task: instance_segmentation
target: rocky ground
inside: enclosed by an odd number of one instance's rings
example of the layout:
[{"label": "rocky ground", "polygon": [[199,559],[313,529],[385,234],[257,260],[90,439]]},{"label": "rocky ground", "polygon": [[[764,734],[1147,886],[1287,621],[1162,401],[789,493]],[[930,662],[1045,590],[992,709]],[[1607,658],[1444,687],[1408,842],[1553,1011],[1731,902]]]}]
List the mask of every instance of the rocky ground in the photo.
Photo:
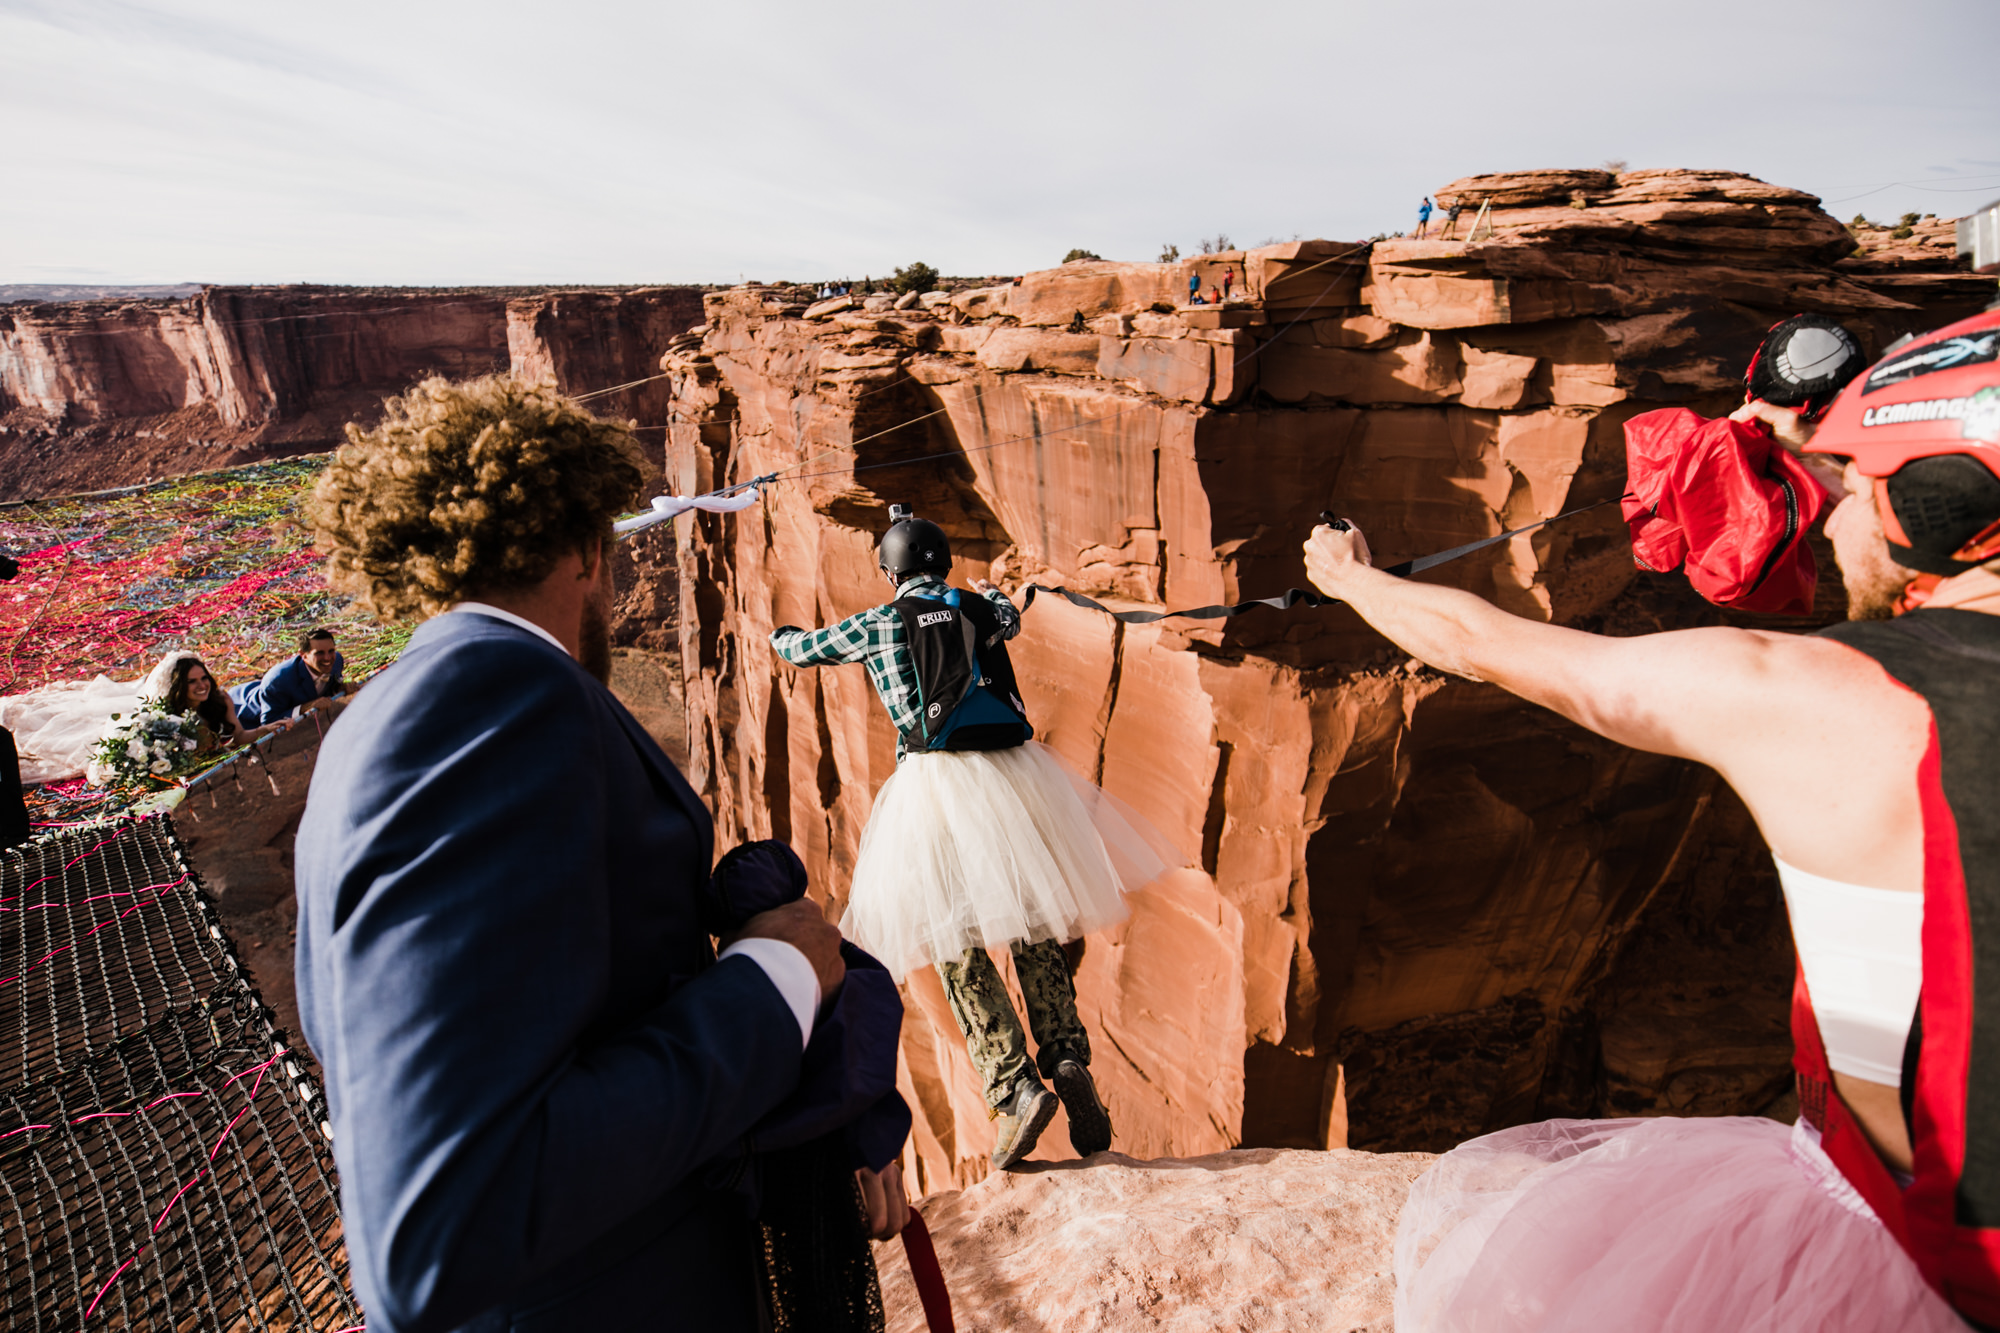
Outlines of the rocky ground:
[{"label": "rocky ground", "polygon": [[[960,1328],[1035,1333],[1183,1333],[1293,1333],[1298,1330],[1385,1333],[1392,1327],[1392,1253],[1396,1222],[1410,1183],[1434,1160],[1429,1154],[1259,1149],[1222,1152],[1192,1158],[1139,1161],[1112,1153],[994,1176],[962,1191],[932,1196],[922,1203]],[[926,1327],[901,1242],[876,1246],[890,1333],[919,1333]]]}]

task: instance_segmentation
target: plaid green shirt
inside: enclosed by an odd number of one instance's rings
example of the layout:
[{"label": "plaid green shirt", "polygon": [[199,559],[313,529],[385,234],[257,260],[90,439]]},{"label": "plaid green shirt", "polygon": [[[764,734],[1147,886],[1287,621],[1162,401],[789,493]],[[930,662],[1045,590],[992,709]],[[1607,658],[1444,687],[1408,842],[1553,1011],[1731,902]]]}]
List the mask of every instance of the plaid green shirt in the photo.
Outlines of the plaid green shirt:
[{"label": "plaid green shirt", "polygon": [[[903,738],[919,726],[918,679],[901,615],[888,603],[850,616],[834,626],[811,631],[788,625],[773,631],[770,641],[774,649],[787,663],[801,667],[865,662],[872,683],[899,733],[899,757]],[[950,589],[945,579],[924,573],[897,586],[896,597],[925,596],[941,600]],[[1018,635],[1021,615],[1004,593],[997,590],[983,594],[1000,620],[1004,640]]]}]

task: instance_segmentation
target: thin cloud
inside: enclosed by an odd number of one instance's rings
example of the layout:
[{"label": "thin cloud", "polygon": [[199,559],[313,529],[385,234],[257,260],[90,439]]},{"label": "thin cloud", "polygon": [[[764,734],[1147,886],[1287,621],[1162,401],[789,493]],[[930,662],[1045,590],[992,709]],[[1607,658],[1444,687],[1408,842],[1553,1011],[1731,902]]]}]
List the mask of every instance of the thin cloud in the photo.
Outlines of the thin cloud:
[{"label": "thin cloud", "polygon": [[219,23],[181,13],[170,13],[125,0],[0,0],[1,11],[45,26],[131,47],[225,60],[247,68],[306,79],[349,92],[383,96],[406,95],[409,89],[386,77],[380,69],[344,61],[319,50],[280,42],[241,26]]},{"label": "thin cloud", "polygon": [[[1197,0],[1023,0],[979,11],[876,1],[752,0],[698,7],[597,0],[553,8],[540,0],[358,0],[314,11],[240,0],[0,0],[0,116],[35,129],[10,140],[10,199],[0,218],[0,282],[36,268],[84,268],[112,279],[390,283],[689,281],[877,275],[919,258],[959,275],[1051,266],[1072,246],[1140,260],[1222,228],[1239,239],[1296,234],[1348,241],[1412,226],[1417,198],[1464,174],[1628,160],[1635,166],[1726,166],[1881,214],[1963,211],[1984,201],[1999,97],[1983,66],[2000,26],[1989,0],[1936,0],[1919,24],[1849,36],[1878,12],[1863,0],[1826,0],[1813,26],[1733,0],[1684,0],[1672,26],[1582,0],[1523,0],[1502,11],[1476,0],[1429,0],[1421,50],[1409,60],[1372,58],[1409,43],[1408,16],[1394,6],[1248,0],[1223,25]],[[1758,64],[1759,112],[1741,97],[1743,51],[1785,54]],[[1716,55],[1717,30],[1730,31],[1735,56]]]}]

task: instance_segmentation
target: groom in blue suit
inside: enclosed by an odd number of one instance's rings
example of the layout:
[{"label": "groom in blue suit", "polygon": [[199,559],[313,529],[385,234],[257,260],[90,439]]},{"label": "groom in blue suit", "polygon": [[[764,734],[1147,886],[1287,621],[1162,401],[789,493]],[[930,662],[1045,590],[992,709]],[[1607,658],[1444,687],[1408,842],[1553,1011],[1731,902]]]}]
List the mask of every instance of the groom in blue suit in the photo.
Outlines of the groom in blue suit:
[{"label": "groom in blue suit", "polygon": [[[793,1089],[816,1009],[843,981],[837,933],[808,901],[756,915],[718,960],[697,918],[695,893],[712,866],[711,818],[682,777],[608,689],[609,523],[635,496],[642,476],[631,436],[543,389],[497,377],[455,386],[434,379],[392,403],[382,427],[352,441],[320,479],[312,508],[332,577],[388,617],[431,616],[327,734],[297,841],[297,987],[305,1034],[326,1071],[348,1253],[371,1333],[677,1329],[755,1330],[752,1225],[725,1187],[741,1168],[746,1130]],[[878,1235],[901,1225],[901,1181],[893,1166],[862,1181]]]}]

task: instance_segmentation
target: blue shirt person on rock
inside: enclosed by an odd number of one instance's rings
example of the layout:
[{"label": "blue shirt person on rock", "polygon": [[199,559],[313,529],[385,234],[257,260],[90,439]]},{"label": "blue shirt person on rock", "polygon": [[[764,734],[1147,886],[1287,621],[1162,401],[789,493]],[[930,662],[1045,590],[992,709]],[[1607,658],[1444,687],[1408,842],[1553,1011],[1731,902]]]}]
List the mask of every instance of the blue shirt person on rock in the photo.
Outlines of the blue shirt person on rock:
[{"label": "blue shirt person on rock", "polygon": [[301,707],[312,704],[316,699],[337,697],[345,690],[342,678],[344,660],[337,650],[331,629],[316,628],[300,636],[297,655],[270,669],[261,679],[231,686],[228,692],[243,727],[258,727],[288,716]]}]

